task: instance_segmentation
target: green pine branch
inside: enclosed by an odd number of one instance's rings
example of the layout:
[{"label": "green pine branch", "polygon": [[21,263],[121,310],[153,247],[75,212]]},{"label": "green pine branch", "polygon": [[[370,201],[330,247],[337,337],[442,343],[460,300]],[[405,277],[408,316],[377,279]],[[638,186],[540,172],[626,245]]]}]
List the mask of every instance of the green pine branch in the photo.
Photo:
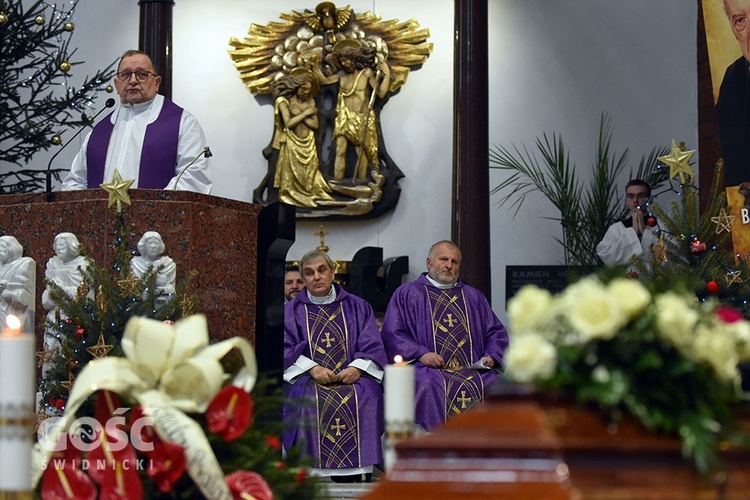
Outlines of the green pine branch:
[{"label": "green pine branch", "polygon": [[[67,10],[40,0],[25,6],[21,0],[3,1],[3,11],[9,20],[0,25],[0,81],[4,82],[0,87],[0,162],[8,163],[11,170],[0,174],[0,194],[43,191],[46,180],[45,171],[31,168],[27,166],[36,155],[51,148],[58,138],[63,142],[68,131],[91,125],[92,113],[88,112],[97,94],[106,88],[116,69],[116,61],[87,77],[78,88],[69,82],[74,75],[73,69],[84,63],[72,60],[77,50],[70,45],[75,28],[71,20],[79,0],[72,0]],[[53,169],[52,175],[58,182],[64,169]]]}]

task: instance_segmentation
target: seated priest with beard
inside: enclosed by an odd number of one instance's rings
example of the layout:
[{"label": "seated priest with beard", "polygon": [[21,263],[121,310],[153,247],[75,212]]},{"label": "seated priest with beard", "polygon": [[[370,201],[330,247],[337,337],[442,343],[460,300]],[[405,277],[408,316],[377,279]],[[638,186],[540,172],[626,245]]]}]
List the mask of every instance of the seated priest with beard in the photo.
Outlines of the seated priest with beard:
[{"label": "seated priest with beard", "polygon": [[371,306],[364,300],[348,293],[334,282],[334,266],[328,254],[317,250],[306,253],[299,263],[305,287],[296,298],[285,305],[284,367],[285,393],[293,402],[284,409],[285,431],[283,442],[286,449],[297,444],[313,461],[313,474],[361,480],[361,474],[371,474],[373,466],[382,462],[381,437],[384,425],[382,379],[387,358]]},{"label": "seated priest with beard", "polygon": [[416,423],[428,431],[483,401],[486,388],[498,379],[498,373],[508,341],[507,333],[483,293],[459,280],[461,251],[452,241],[439,241],[430,248],[426,261],[427,273],[423,273],[416,281],[402,285],[395,292],[387,308],[382,329],[384,342],[389,361],[398,355],[415,366]]}]

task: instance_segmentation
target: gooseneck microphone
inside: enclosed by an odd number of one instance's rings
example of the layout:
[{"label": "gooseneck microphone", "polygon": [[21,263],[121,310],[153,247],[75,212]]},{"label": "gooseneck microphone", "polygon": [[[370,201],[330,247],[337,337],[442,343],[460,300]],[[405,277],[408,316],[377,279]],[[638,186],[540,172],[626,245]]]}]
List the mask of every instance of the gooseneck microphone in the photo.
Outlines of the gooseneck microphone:
[{"label": "gooseneck microphone", "polygon": [[203,148],[200,154],[191,161],[181,170],[176,179],[173,189],[176,190],[179,182],[182,176],[188,168],[198,161],[202,157],[209,158],[213,156],[208,146]]},{"label": "gooseneck microphone", "polygon": [[[48,164],[46,172],[46,202],[52,202],[52,178],[51,167],[53,162],[56,158],[74,139],[80,135],[82,131],[88,128],[84,125],[53,155]],[[98,111],[89,121],[91,123],[108,108],[112,108],[115,104],[115,98],[109,98],[105,103],[105,107]]]}]

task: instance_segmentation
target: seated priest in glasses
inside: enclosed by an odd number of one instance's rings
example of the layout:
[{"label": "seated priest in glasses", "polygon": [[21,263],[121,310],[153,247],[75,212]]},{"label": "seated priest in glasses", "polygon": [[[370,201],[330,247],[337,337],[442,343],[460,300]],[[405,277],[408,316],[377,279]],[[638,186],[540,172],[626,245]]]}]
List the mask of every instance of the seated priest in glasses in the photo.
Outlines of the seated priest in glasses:
[{"label": "seated priest in glasses", "polygon": [[295,444],[312,460],[313,474],[356,481],[372,473],[373,466],[382,463],[381,436],[384,430],[383,393],[381,385],[386,358],[382,341],[371,306],[364,300],[346,292],[342,287],[334,283],[334,266],[327,253],[316,250],[308,253],[298,262],[306,288],[285,306],[284,368],[285,392],[291,401],[285,408],[285,429],[283,441],[286,450]]},{"label": "seated priest in glasses", "polygon": [[121,105],[95,125],[85,139],[62,186],[62,190],[77,190],[91,188],[100,188],[100,184],[112,182],[116,168],[124,180],[134,180],[132,188],[186,190],[208,194],[212,186],[212,175],[204,133],[196,118],[188,112],[157,93],[162,80],[151,58],[139,50],[127,50],[121,58],[114,81]]}]

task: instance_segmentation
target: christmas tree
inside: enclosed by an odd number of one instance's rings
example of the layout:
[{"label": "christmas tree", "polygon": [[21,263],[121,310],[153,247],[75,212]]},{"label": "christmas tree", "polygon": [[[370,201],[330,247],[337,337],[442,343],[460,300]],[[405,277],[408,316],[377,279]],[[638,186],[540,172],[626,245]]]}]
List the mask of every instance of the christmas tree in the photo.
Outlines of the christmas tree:
[{"label": "christmas tree", "polygon": [[[88,110],[101,90],[113,91],[106,83],[115,73],[116,62],[88,77],[78,86],[73,85],[73,68],[83,63],[73,61],[76,49],[70,45],[75,26],[72,20],[78,0],[65,1],[62,8],[48,1],[23,2],[19,0],[0,1],[0,98],[0,162],[8,163],[5,172],[0,173],[0,194],[43,191],[46,180],[46,171],[25,167],[38,152],[49,150],[50,146],[62,144],[67,131],[90,125],[93,114]],[[62,169],[51,169],[52,176],[59,181]]]},{"label": "christmas tree", "polygon": [[[44,334],[57,346],[38,353],[40,365],[47,364],[41,386],[42,398],[37,416],[39,424],[48,431],[43,421],[51,416],[64,416],[67,403],[73,403],[77,377],[86,378],[85,371],[110,357],[125,357],[121,344],[129,321],[135,317],[145,317],[170,325],[199,311],[197,297],[190,293],[190,284],[196,273],[192,272],[177,285],[173,294],[161,294],[156,286],[157,269],[151,269],[140,278],[131,273],[130,262],[134,252],[130,251],[125,213],[117,202],[118,223],[112,244],[116,250],[113,264],[108,267],[89,258],[87,269],[81,269],[84,277],[74,297],[69,296],[51,282],[47,282],[59,312],[53,321],[47,320]],[[166,439],[155,431],[155,424],[144,427],[139,423],[145,414],[139,399],[127,391],[97,390],[83,405],[73,407],[72,417],[92,417],[102,425],[99,433],[86,428],[75,431],[76,439],[91,440],[94,444],[84,453],[70,444],[61,452],[54,452],[38,486],[42,497],[93,498],[98,493],[101,497],[136,498],[196,498],[205,493],[206,478],[197,479],[195,458],[186,448]],[[262,378],[255,386],[252,397],[242,388],[229,383],[219,390],[204,413],[187,413],[200,430],[206,445],[201,452],[207,462],[217,461],[220,473],[217,480],[223,480],[236,498],[246,494],[258,499],[285,498],[312,498],[318,495],[318,482],[306,476],[308,463],[294,447],[282,457],[281,444],[283,400],[280,389]],[[131,441],[120,450],[108,450],[109,423],[119,419],[118,432],[131,436]],[[225,374],[240,373],[244,363],[237,357],[227,356],[221,360]],[[110,201],[121,200],[128,204],[127,187],[102,186],[110,192]],[[132,444],[133,435],[153,447],[148,452]],[[187,352],[201,352],[189,339]],[[169,391],[162,384],[150,391]],[[133,468],[133,463],[143,463],[143,469]],[[144,340],[147,350],[154,344]],[[187,385],[202,383],[191,379]],[[106,383],[97,377],[95,384]]]},{"label": "christmas tree", "polygon": [[750,283],[747,279],[750,274],[746,258],[742,260],[735,255],[730,238],[732,229],[731,223],[734,217],[729,215],[726,195],[722,189],[723,163],[720,159],[714,171],[708,205],[701,211],[699,205],[699,191],[693,182],[693,168],[684,160],[682,170],[684,177],[677,181],[678,173],[670,172],[670,186],[678,195],[678,201],[672,202],[669,211],[654,202],[650,207],[656,217],[660,239],[654,250],[654,261],[647,265],[638,259],[633,259],[639,274],[644,281],[657,290],[682,289],[695,293],[699,300],[717,300],[736,309],[746,318],[750,318]]}]

